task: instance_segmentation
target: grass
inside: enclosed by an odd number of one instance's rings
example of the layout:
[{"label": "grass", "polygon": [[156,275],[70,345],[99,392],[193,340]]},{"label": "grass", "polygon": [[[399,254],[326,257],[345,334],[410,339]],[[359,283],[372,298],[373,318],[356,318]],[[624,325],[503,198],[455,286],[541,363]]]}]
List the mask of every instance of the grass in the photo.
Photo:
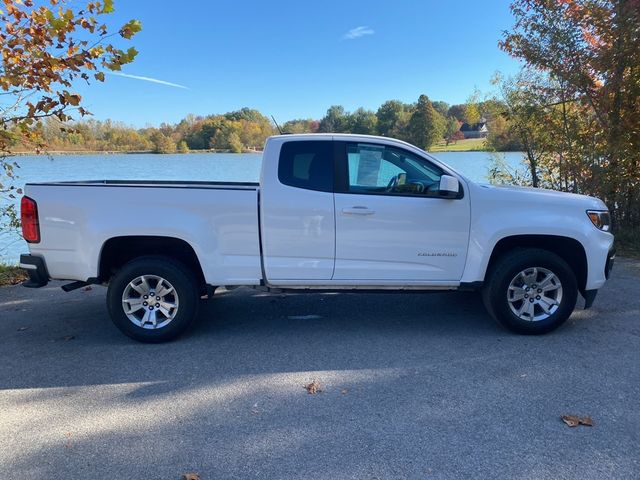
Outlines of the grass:
[{"label": "grass", "polygon": [[18,284],[27,279],[28,275],[24,270],[16,266],[0,265],[0,287]]},{"label": "grass", "polygon": [[445,142],[443,141],[431,146],[429,150],[431,152],[452,152],[475,151],[487,151],[486,139],[478,138],[480,139],[470,139],[460,140],[454,143],[451,143],[447,146]]}]

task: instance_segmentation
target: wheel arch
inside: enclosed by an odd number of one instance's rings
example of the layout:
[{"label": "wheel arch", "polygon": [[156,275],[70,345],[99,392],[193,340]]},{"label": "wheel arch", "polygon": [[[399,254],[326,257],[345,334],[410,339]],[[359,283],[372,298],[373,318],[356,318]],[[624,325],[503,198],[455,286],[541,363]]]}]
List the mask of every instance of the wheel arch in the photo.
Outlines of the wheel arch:
[{"label": "wheel arch", "polygon": [[199,259],[193,247],[186,241],[178,238],[161,236],[119,236],[110,238],[103,243],[100,253],[98,268],[98,279],[102,282],[108,282],[115,272],[125,264],[130,261],[141,256],[156,255],[166,256],[179,261],[193,271],[200,285],[204,287],[206,282]]},{"label": "wheel arch", "polygon": [[490,256],[485,273],[485,279],[490,273],[492,268],[503,255],[517,248],[534,248],[546,250],[556,254],[567,262],[575,274],[579,291],[584,294],[588,272],[588,265],[586,253],[583,245],[576,239],[569,237],[544,234],[526,234],[524,235],[513,235],[501,238],[495,245]]}]

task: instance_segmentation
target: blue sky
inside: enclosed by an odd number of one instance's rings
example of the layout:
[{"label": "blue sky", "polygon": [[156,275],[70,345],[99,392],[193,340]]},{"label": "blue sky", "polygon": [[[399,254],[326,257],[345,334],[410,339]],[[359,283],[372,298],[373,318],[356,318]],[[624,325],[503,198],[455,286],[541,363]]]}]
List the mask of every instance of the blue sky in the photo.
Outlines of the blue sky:
[{"label": "blue sky", "polygon": [[294,118],[321,118],[330,105],[341,104],[349,111],[361,106],[374,110],[385,100],[394,99],[412,103],[423,92],[432,99],[456,103],[464,102],[476,87],[485,93],[490,89],[489,80],[494,72],[515,73],[519,64],[499,50],[497,44],[503,30],[510,28],[513,22],[506,0],[476,1],[387,0],[302,2],[298,1],[187,1],[115,0],[116,12],[109,16],[109,25],[118,25],[132,18],[140,19],[144,28],[131,42],[140,52],[135,62],[123,68],[123,73],[170,82],[176,86],[111,75],[104,84],[78,87],[89,109],[97,119],[110,118],[138,126],[178,121],[190,112],[199,115],[225,112],[246,106],[255,108],[281,122]]}]

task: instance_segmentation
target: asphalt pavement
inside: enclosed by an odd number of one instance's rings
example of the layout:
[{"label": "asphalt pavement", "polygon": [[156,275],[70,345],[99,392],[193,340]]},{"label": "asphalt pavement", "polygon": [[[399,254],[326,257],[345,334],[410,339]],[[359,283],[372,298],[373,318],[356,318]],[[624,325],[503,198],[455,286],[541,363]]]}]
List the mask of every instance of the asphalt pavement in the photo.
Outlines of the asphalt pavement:
[{"label": "asphalt pavement", "polygon": [[[177,480],[185,473],[198,473],[202,480],[239,479],[635,479],[640,478],[640,261],[618,259],[612,278],[599,293],[592,310],[577,309],[563,328],[541,337],[516,336],[502,329],[486,315],[479,297],[473,293],[387,294],[266,294],[244,288],[222,293],[203,303],[197,324],[183,337],[169,344],[143,345],[126,338],[111,323],[105,307],[105,289],[100,287],[64,294],[56,282],[38,291],[9,286],[0,291],[0,480],[65,480],[78,479]],[[559,419],[564,413],[591,417],[595,425],[570,428]],[[322,390],[312,396],[303,386],[315,380]]]}]

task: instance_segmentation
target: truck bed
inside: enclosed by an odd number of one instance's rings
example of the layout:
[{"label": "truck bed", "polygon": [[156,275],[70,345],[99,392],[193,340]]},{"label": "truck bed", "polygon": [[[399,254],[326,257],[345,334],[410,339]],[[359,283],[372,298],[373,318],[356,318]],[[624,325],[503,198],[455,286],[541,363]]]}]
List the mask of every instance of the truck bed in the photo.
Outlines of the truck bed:
[{"label": "truck bed", "polygon": [[200,262],[207,283],[213,285],[258,285],[262,278],[258,225],[258,184],[246,182],[154,181],[141,180],[92,180],[26,184],[25,193],[37,202],[40,221],[41,241],[30,245],[31,253],[46,258],[50,276],[57,279],[83,280],[99,275],[99,262],[101,249],[107,240],[125,237],[160,237],[177,239],[186,243],[195,253]]}]

